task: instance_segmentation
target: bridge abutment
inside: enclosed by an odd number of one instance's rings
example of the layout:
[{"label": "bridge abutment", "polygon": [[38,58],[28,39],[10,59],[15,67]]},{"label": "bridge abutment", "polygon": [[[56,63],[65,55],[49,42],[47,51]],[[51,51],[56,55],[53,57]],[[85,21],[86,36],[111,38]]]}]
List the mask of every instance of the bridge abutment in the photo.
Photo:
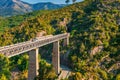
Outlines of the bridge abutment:
[{"label": "bridge abutment", "polygon": [[34,79],[38,74],[39,65],[38,58],[39,48],[36,48],[36,49],[29,51],[29,60],[28,73],[28,80],[34,80]]},{"label": "bridge abutment", "polygon": [[53,43],[53,48],[52,61],[53,66],[55,69],[56,74],[59,74],[60,72],[60,59],[59,46],[59,41],[57,41]]}]

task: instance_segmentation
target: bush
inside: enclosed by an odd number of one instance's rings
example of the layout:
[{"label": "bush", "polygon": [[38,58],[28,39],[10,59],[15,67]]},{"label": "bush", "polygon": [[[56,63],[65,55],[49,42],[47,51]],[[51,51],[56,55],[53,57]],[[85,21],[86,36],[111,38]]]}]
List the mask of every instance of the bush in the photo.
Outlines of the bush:
[{"label": "bush", "polygon": [[0,55],[0,80],[9,80],[10,78],[9,63],[9,59],[3,55],[1,53]]},{"label": "bush", "polygon": [[41,60],[39,66],[40,64],[39,74],[36,78],[36,80],[54,80],[58,77],[57,76],[52,66],[53,65],[48,64],[45,60]]},{"label": "bush", "polygon": [[116,80],[120,80],[120,75],[119,73],[116,77]]}]

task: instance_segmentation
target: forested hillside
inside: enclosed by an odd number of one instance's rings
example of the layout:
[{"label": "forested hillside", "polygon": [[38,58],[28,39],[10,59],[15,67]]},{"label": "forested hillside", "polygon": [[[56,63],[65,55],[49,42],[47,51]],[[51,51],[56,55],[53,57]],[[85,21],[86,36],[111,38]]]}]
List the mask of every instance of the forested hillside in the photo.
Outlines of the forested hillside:
[{"label": "forested hillside", "polygon": [[39,15],[45,14],[53,10],[39,10],[41,11],[36,11],[29,13],[23,14],[25,15],[20,15],[8,17],[2,17],[1,15],[0,20],[0,32],[4,32],[5,29],[6,31],[6,29],[14,27],[19,25],[23,22],[29,20],[27,19],[32,19],[37,17]]},{"label": "forested hillside", "polygon": [[70,62],[69,66],[73,71],[73,75],[72,73],[68,80],[83,80],[81,79],[88,80],[119,80],[120,78],[120,0],[85,0],[85,1],[68,6],[61,9],[52,11],[42,14],[41,15],[37,14],[37,16],[26,20],[24,22],[20,22],[18,26],[11,28],[6,30],[0,34],[0,46],[3,46],[11,44],[29,40],[35,37],[38,32],[44,31],[48,34],[57,34],[61,33],[68,32],[71,34],[70,40],[70,44],[68,48],[70,50],[69,57],[69,62]]}]

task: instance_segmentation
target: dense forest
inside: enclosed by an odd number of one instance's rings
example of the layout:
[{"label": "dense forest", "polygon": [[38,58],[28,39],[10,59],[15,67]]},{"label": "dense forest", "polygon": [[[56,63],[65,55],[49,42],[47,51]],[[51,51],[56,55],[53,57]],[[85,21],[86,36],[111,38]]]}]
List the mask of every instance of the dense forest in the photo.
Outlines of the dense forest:
[{"label": "dense forest", "polygon": [[[69,32],[71,36],[70,37],[70,43],[68,47],[66,48],[69,50],[68,63],[69,68],[71,69],[73,73],[69,76],[69,78],[64,80],[116,80],[120,80],[120,0],[86,0],[84,1],[79,3],[75,3],[71,5],[65,7],[58,10],[48,11],[38,11],[31,13],[30,13],[23,15],[4,18],[0,17],[0,46],[3,46],[12,44],[29,40],[35,37],[37,33],[38,33],[45,30],[46,34],[58,34],[66,32]],[[0,76],[1,80],[11,79],[10,78],[10,71],[13,68],[17,67],[21,71],[21,75],[19,75],[19,78],[24,79],[22,80],[26,79],[28,63],[28,56],[26,53],[23,55],[14,57],[8,60],[7,58],[2,55],[0,55]],[[39,71],[40,75],[36,77],[36,79],[47,80],[53,80],[58,76],[56,75],[55,75],[53,67],[44,60],[40,58],[40,64],[41,68]],[[44,49],[49,47],[47,46],[42,48],[44,48]],[[52,72],[52,75],[48,75],[51,74]]]}]

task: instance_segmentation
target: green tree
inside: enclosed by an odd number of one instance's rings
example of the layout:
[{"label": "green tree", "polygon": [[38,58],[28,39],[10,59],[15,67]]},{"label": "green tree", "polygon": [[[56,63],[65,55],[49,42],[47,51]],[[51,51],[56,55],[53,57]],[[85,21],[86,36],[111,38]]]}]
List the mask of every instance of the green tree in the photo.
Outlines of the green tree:
[{"label": "green tree", "polygon": [[26,54],[25,54],[21,56],[20,57],[17,62],[18,66],[18,69],[21,71],[27,70],[28,68],[28,62],[29,56]]},{"label": "green tree", "polygon": [[77,0],[72,0],[73,3],[77,2],[75,1]]},{"label": "green tree", "polygon": [[98,69],[98,72],[101,78],[105,80],[108,80],[108,76],[106,72],[104,70],[100,69]]},{"label": "green tree", "polygon": [[[68,0],[64,1],[68,4],[70,1],[71,0]],[[72,0],[73,3],[77,1],[78,0]]]},{"label": "green tree", "polygon": [[55,80],[55,79],[57,76],[52,66],[45,61],[46,60],[41,60],[39,66],[40,64],[39,74],[36,78],[36,80]]},{"label": "green tree", "polygon": [[2,75],[0,78],[0,80],[7,80],[6,76],[3,74]]},{"label": "green tree", "polygon": [[67,4],[71,1],[68,0],[66,0],[65,3]]},{"label": "green tree", "polygon": [[120,80],[120,75],[119,73],[116,77],[116,80]]},{"label": "green tree", "polygon": [[8,58],[1,54],[0,55],[0,80],[6,80],[4,79],[9,80],[10,78],[10,73],[9,66],[10,68],[9,63],[10,63]]},{"label": "green tree", "polygon": [[69,80],[82,80],[82,74],[80,72],[76,72],[76,73],[71,75],[69,78]]}]

